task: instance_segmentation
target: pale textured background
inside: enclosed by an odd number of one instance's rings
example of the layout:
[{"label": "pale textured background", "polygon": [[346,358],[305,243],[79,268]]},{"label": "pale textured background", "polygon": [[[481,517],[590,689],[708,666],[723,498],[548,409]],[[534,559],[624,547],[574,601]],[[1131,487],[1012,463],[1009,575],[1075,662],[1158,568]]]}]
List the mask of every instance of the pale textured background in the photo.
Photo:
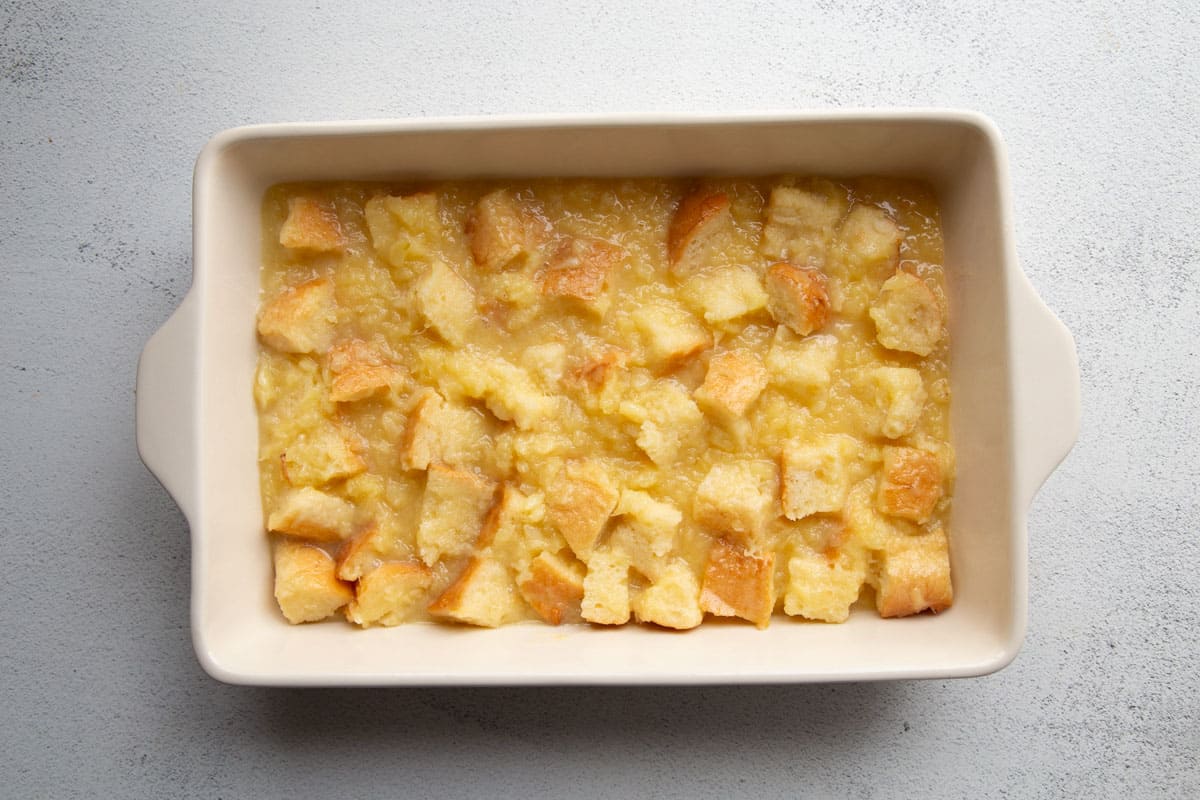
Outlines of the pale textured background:
[{"label": "pale textured background", "polygon": [[[948,3],[889,0],[848,12],[839,3],[702,6],[583,2],[551,12],[511,0],[454,9],[447,3],[270,2],[215,4],[0,2],[0,550],[0,796],[475,796],[660,795],[665,797],[786,796],[1196,796],[1200,791],[1200,594],[1197,590],[1200,374],[1197,364],[1200,25],[1195,4]],[[495,112],[782,109],[857,105],[950,105],[979,109],[996,119],[1011,148],[1019,252],[1034,284],[1077,336],[1084,387],[1083,429],[1078,448],[1042,491],[1031,512],[1031,631],[1019,660],[997,676],[968,681],[770,688],[657,690],[271,691],[223,687],[201,673],[188,640],[188,533],[182,516],[135,456],[132,384],[138,350],[181,299],[190,281],[189,173],[209,135],[238,123]]]}]

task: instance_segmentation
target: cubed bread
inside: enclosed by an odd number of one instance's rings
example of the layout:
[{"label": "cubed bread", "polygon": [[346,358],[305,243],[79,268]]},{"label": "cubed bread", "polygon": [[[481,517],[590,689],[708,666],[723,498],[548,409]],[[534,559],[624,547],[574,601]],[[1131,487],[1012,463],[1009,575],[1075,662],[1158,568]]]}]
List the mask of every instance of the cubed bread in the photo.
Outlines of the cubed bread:
[{"label": "cubed bread", "polygon": [[457,580],[429,605],[427,609],[431,616],[483,627],[496,627],[522,618],[524,609],[511,574],[506,566],[493,558],[472,558]]},{"label": "cubed bread", "polygon": [[444,262],[436,260],[429,264],[424,273],[418,280],[415,287],[415,300],[418,309],[434,330],[447,342],[456,346],[462,345],[478,316],[474,291],[468,282]]},{"label": "cubed bread", "polygon": [[943,336],[944,325],[942,308],[936,296],[921,279],[907,272],[899,271],[885,281],[877,298],[868,312],[876,327],[878,341],[888,349],[915,353],[920,356],[927,356],[932,352]]},{"label": "cubed bread", "polygon": [[767,372],[758,356],[747,350],[735,349],[713,355],[709,362],[704,382],[693,394],[699,406],[720,420],[726,422],[743,417],[750,406],[767,386],[768,380]]},{"label": "cubed bread", "polygon": [[381,528],[376,524],[372,524],[352,538],[345,541],[337,553],[336,562],[337,577],[345,581],[355,582],[384,562],[384,543]]},{"label": "cubed bread", "polygon": [[951,606],[953,598],[950,570],[949,542],[945,532],[940,526],[930,532],[905,538],[902,545],[884,552],[876,592],[876,604],[879,614],[884,617],[906,616],[924,611],[940,612]]},{"label": "cubed bread", "polygon": [[360,578],[356,584],[355,600],[346,608],[346,616],[350,621],[366,627],[371,625],[396,626],[406,621],[421,608],[434,579],[432,573],[424,564],[408,561],[383,563]]},{"label": "cubed bread", "polygon": [[778,262],[767,270],[765,281],[766,292],[768,297],[767,307],[773,318],[782,325],[786,325],[798,335],[805,336],[822,328],[829,319],[831,313],[827,279],[819,269],[799,267],[789,262]]},{"label": "cubed bread", "polygon": [[617,376],[627,371],[629,360],[629,352],[616,347],[606,346],[585,354],[570,374],[571,379],[577,384],[592,392],[600,392],[613,385]]},{"label": "cubed bread", "polygon": [[276,544],[274,551],[275,583],[274,594],[283,615],[292,624],[322,620],[330,616],[353,599],[354,595],[350,585],[338,580],[335,574],[335,562],[328,553],[316,546],[289,541],[281,541]]},{"label": "cubed bread", "polygon": [[428,352],[421,354],[429,360],[425,368],[434,375],[447,399],[465,397],[483,400],[488,410],[499,420],[513,422],[519,428],[526,430],[536,427],[556,413],[558,405],[554,397],[545,394],[527,371],[498,356],[488,357],[464,350],[449,352]]},{"label": "cubed bread", "polygon": [[601,295],[610,273],[620,262],[624,256],[624,249],[605,241],[596,239],[571,238],[562,242],[555,251],[546,268],[539,276],[540,291],[547,297],[564,297],[587,301],[594,301]]},{"label": "cubed bread", "polygon": [[698,189],[688,194],[680,201],[668,229],[668,255],[672,270],[676,275],[683,275],[705,266],[707,258],[723,234],[732,228],[732,216],[730,210],[730,198],[724,193]]},{"label": "cubed bread", "polygon": [[768,298],[761,279],[752,269],[739,266],[712,269],[697,273],[688,279],[682,291],[687,303],[711,325],[719,325],[751,315],[766,308]]},{"label": "cubed bread", "polygon": [[822,408],[832,377],[837,358],[838,344],[836,337],[829,335],[816,335],[800,338],[784,326],[778,326],[766,359],[766,368],[770,384],[778,387],[812,408]]},{"label": "cubed bread", "polygon": [[289,198],[287,216],[280,229],[279,243],[288,249],[302,249],[320,252],[329,252],[341,250],[346,243],[340,228],[336,210],[332,204],[312,197],[300,196]]},{"label": "cubed bread", "polygon": [[605,467],[598,461],[582,459],[568,462],[554,483],[547,491],[546,514],[548,522],[559,532],[576,555],[586,561],[619,499],[618,488]]},{"label": "cubed bread", "polygon": [[355,338],[337,344],[329,351],[330,397],[335,402],[352,402],[368,398],[380,391],[404,385],[408,379],[406,371],[392,362],[373,344]]},{"label": "cubed bread", "polygon": [[585,570],[582,564],[572,557],[543,551],[531,561],[527,570],[522,574],[518,586],[522,597],[538,616],[550,624],[555,625],[579,620],[584,591],[584,578]]},{"label": "cubed bread", "polygon": [[672,548],[676,532],[682,520],[682,512],[669,502],[656,499],[649,494],[639,490],[623,489],[612,516],[621,516],[642,536],[653,555],[659,557],[665,556]]},{"label": "cubed bread", "polygon": [[672,380],[657,380],[629,395],[618,407],[619,415],[639,427],[635,442],[655,464],[666,467],[672,465],[703,422],[703,414],[681,384]]},{"label": "cubed bread", "polygon": [[943,480],[938,456],[927,451],[910,447],[884,447],[882,468],[876,500],[876,507],[881,513],[923,523],[929,519],[942,493]]},{"label": "cubed bread", "polygon": [[769,258],[789,260],[798,264],[822,265],[827,248],[846,209],[845,195],[833,184],[822,182],[809,189],[794,187],[777,187],[772,190],[767,207],[760,252]]},{"label": "cubed bread", "polygon": [[700,588],[698,580],[686,563],[676,561],[667,565],[658,578],[648,587],[642,590],[631,603],[633,613],[639,621],[681,630],[693,628],[701,623],[703,616],[699,602]]},{"label": "cubed bread", "polygon": [[[674,531],[664,532],[651,529],[629,522],[621,521],[614,523],[606,539],[606,546],[627,556],[630,566],[638,573],[651,581],[657,580],[673,557],[672,550],[674,539]],[[666,548],[662,547],[665,540]]]},{"label": "cubed bread", "polygon": [[768,626],[775,604],[774,569],[774,552],[755,554],[740,545],[718,538],[710,550],[704,573],[700,602],[701,610],[719,616],[737,617],[752,622],[760,629]]},{"label": "cubed bread", "polygon": [[711,335],[687,310],[672,300],[661,298],[638,306],[632,313],[631,317],[644,349],[646,365],[659,371],[665,371],[673,368],[712,345]]},{"label": "cubed bread", "polygon": [[767,464],[742,460],[731,462],[714,464],[699,484],[693,498],[693,517],[696,522],[717,533],[745,544],[754,542],[771,516],[775,505],[775,496],[773,468]]},{"label": "cubed bread", "polygon": [[856,458],[859,447],[857,440],[845,434],[833,434],[818,437],[812,441],[795,441],[785,444],[781,459],[781,495],[783,512],[788,519],[797,520],[815,513],[828,513],[840,511],[844,506],[850,486],[851,473],[850,464]]},{"label": "cubed bread", "polygon": [[420,192],[405,196],[376,196],[366,201],[364,215],[374,248],[387,262],[396,267],[416,267],[440,258],[443,245],[438,196],[431,192]]},{"label": "cubed bread", "polygon": [[298,353],[326,352],[333,343],[337,318],[336,302],[333,283],[327,278],[318,278],[290,288],[263,306],[259,314],[257,328],[263,342],[281,352]]},{"label": "cubed bread", "polygon": [[629,580],[630,560],[626,553],[610,548],[600,548],[593,551],[587,562],[587,572],[583,581],[583,597],[581,603],[581,615],[584,620],[595,624],[620,625],[627,623],[630,616],[630,597]]},{"label": "cubed bread", "polygon": [[499,189],[485,195],[478,200],[467,222],[467,230],[470,237],[471,251],[477,265],[486,272],[523,267],[550,238],[550,226],[533,203],[521,199],[506,189]]},{"label": "cubed bread", "polygon": [[885,261],[892,265],[899,259],[900,245],[904,237],[903,230],[881,209],[872,205],[854,205],[843,222],[837,237],[845,248],[847,257],[863,265],[869,265]]},{"label": "cubed bread", "polygon": [[497,486],[493,481],[469,471],[457,469],[434,463],[429,466],[417,534],[417,542],[422,561],[429,566],[446,557],[461,556],[471,551],[493,502]]},{"label": "cubed bread", "polygon": [[283,477],[293,486],[321,486],[340,479],[347,478],[365,471],[366,464],[358,453],[356,447],[338,425],[323,421],[316,427],[288,444],[281,457]]},{"label": "cubed bread", "polygon": [[823,553],[803,552],[792,555],[788,562],[788,580],[784,598],[784,612],[791,616],[800,616],[812,620],[834,623],[844,622],[849,616],[850,608],[858,598],[867,576],[865,559],[853,554],[845,554],[832,558]]},{"label": "cubed bread", "polygon": [[353,533],[355,521],[355,510],[352,504],[336,496],[306,486],[287,492],[276,509],[270,513],[267,524],[268,530],[317,541],[340,541]]},{"label": "cubed bread", "polygon": [[508,554],[512,554],[522,538],[522,527],[524,523],[540,521],[540,515],[537,515],[533,500],[511,483],[505,482],[501,487],[498,498],[487,515],[475,545],[477,552],[490,548]]},{"label": "cubed bread", "polygon": [[881,367],[858,371],[853,377],[856,391],[869,406],[873,406],[878,418],[873,424],[877,427],[879,435],[892,439],[907,435],[914,430],[922,415],[927,395],[921,374],[917,369],[901,367]]},{"label": "cubed bread", "polygon": [[410,414],[400,444],[400,461],[403,469],[420,470],[428,468],[431,463],[438,462],[451,466],[465,466],[477,457],[486,444],[487,429],[480,411],[444,400],[436,391],[426,390],[420,397]]}]

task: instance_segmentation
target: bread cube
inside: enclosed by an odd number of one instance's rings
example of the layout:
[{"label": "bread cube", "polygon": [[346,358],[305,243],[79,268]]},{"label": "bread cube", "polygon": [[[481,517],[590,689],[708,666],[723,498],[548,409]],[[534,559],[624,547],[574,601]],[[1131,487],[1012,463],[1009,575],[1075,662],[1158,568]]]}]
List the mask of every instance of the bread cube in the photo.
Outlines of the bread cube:
[{"label": "bread cube", "polygon": [[385,545],[380,527],[376,524],[372,524],[362,532],[345,542],[339,550],[336,559],[336,574],[341,580],[353,582],[358,580],[384,562],[384,549]]},{"label": "bread cube", "polygon": [[418,266],[439,258],[442,250],[442,226],[437,195],[431,192],[421,192],[406,196],[376,196],[367,201],[364,208],[364,214],[375,250],[394,267]]},{"label": "bread cube", "polygon": [[317,541],[339,541],[354,532],[355,510],[352,504],[340,498],[310,487],[303,487],[292,490],[285,494],[278,508],[270,513],[267,524],[268,530]]},{"label": "bread cube", "polygon": [[631,521],[622,521],[614,524],[606,542],[607,547],[626,556],[631,567],[643,576],[653,581],[659,578],[670,561],[674,540],[674,530],[666,531],[662,530],[656,531],[636,524]]},{"label": "bread cube", "polygon": [[333,344],[337,314],[333,283],[327,278],[318,278],[288,289],[262,307],[258,318],[257,329],[264,343],[280,352],[299,353],[325,352]]},{"label": "bread cube", "polygon": [[681,384],[671,380],[657,380],[638,391],[632,393],[618,405],[618,413],[625,419],[639,426],[636,443],[654,463],[664,467],[672,465],[703,422],[703,415]]},{"label": "bread cube", "polygon": [[640,338],[645,351],[647,365],[661,371],[673,368],[690,357],[711,346],[712,340],[708,331],[679,304],[663,297],[638,306],[631,314],[631,318]]},{"label": "bread cube", "polygon": [[571,378],[591,392],[600,392],[613,384],[617,376],[627,369],[630,355],[624,350],[614,347],[604,347],[586,355],[571,372]]},{"label": "bread cube", "polygon": [[490,271],[519,268],[525,265],[550,238],[550,226],[533,204],[522,200],[506,189],[499,189],[481,197],[477,202],[467,222],[467,231],[470,237],[472,255],[481,270]]},{"label": "bread cube", "polygon": [[908,447],[884,447],[882,471],[876,499],[876,507],[881,513],[923,523],[929,519],[942,493],[943,476],[938,458],[935,454],[920,449]]},{"label": "bread cube", "polygon": [[420,609],[433,581],[432,572],[423,564],[407,561],[384,563],[367,573],[357,581],[355,599],[346,609],[346,619],[365,627],[375,624],[385,626],[396,626],[406,621]]},{"label": "bread cube", "polygon": [[468,282],[441,260],[431,262],[415,286],[415,299],[417,308],[441,338],[455,346],[463,345],[470,329],[478,317],[474,291]]},{"label": "bread cube", "polygon": [[767,258],[788,260],[798,264],[820,266],[824,261],[826,251],[846,208],[844,193],[832,184],[822,183],[810,190],[794,187],[777,187],[772,190],[768,203],[760,251]]},{"label": "bread cube", "polygon": [[521,619],[524,615],[523,606],[508,568],[494,558],[475,558],[471,559],[457,580],[429,605],[427,610],[432,616],[483,627],[496,627]]},{"label": "bread cube", "polygon": [[617,504],[619,497],[617,486],[601,463],[593,460],[575,460],[568,463],[552,486],[547,488],[547,520],[559,532],[576,555],[586,561],[590,555],[597,539]]},{"label": "bread cube", "polygon": [[837,359],[838,342],[835,336],[817,335],[799,338],[788,327],[778,327],[766,359],[766,366],[769,382],[811,406],[820,407],[832,380],[832,375]]},{"label": "bread cube", "polygon": [[288,214],[280,229],[279,243],[288,249],[302,249],[320,252],[340,251],[344,246],[345,241],[340,228],[336,210],[331,204],[312,197],[290,197],[288,203]]},{"label": "bread cube", "polygon": [[283,477],[293,486],[321,486],[336,480],[350,477],[366,470],[366,464],[358,454],[355,447],[338,426],[323,421],[315,428],[288,444],[281,456]]},{"label": "bread cube", "polygon": [[495,497],[496,483],[475,473],[432,463],[428,469],[417,534],[417,542],[422,561],[429,566],[443,558],[460,556],[470,552],[483,527],[484,521]]},{"label": "bread cube", "polygon": [[698,189],[685,196],[679,204],[668,229],[668,256],[672,271],[678,275],[687,274],[704,266],[708,256],[721,239],[733,226],[729,197],[723,193]]},{"label": "bread cube", "polygon": [[829,319],[831,313],[827,278],[818,269],[802,268],[788,262],[778,262],[767,270],[765,284],[768,297],[767,308],[776,322],[786,325],[798,335],[805,336],[823,327]]},{"label": "bread cube", "polygon": [[754,623],[759,629],[767,627],[775,605],[774,568],[775,557],[773,552],[757,555],[738,545],[723,539],[717,539],[710,550],[705,569],[699,603],[701,610],[719,616],[737,617]]},{"label": "bread cube", "polygon": [[716,354],[710,360],[704,382],[693,394],[699,405],[719,420],[728,422],[743,417],[750,406],[767,386],[768,380],[767,373],[758,356],[747,350],[735,349]]},{"label": "bread cube", "polygon": [[581,603],[581,615],[583,619],[594,624],[619,625],[626,623],[630,616],[630,602],[629,579],[630,562],[628,556],[621,551],[608,548],[600,548],[593,551],[587,562],[588,569],[583,581],[583,597]]},{"label": "bread cube", "polygon": [[524,523],[540,521],[540,515],[532,499],[512,484],[507,482],[502,485],[498,499],[489,511],[475,544],[476,550],[480,551],[489,548],[502,552],[511,553],[520,542],[522,535],[521,527]]},{"label": "bread cube", "polygon": [[699,604],[700,587],[696,577],[686,563],[676,561],[669,564],[654,583],[641,591],[631,604],[633,613],[639,621],[651,623],[664,627],[683,630],[697,627],[704,617]]},{"label": "bread cube", "polygon": [[474,352],[462,350],[448,353],[443,352],[422,354],[427,370],[434,374],[446,397],[467,397],[483,400],[489,411],[500,420],[514,422],[519,429],[526,430],[536,427],[559,411],[558,402],[552,397],[544,394],[527,371],[499,357],[486,358]]},{"label": "bread cube", "polygon": [[572,238],[561,243],[550,260],[546,268],[539,276],[540,290],[543,295],[550,297],[564,297],[593,302],[601,295],[610,273],[620,262],[624,256],[624,249],[603,240]]},{"label": "bread cube", "polygon": [[621,516],[643,537],[651,552],[658,557],[665,556],[672,548],[676,532],[682,520],[682,512],[673,505],[654,498],[645,492],[637,490],[625,489],[621,493],[618,503],[613,512],[613,516]]},{"label": "bread cube", "polygon": [[787,519],[798,520],[815,513],[839,512],[844,506],[850,486],[850,466],[858,454],[859,445],[856,439],[843,433],[817,437],[813,442],[792,441],[785,445],[781,458],[782,508]]},{"label": "bread cube", "polygon": [[335,563],[328,553],[316,546],[289,541],[280,541],[275,547],[273,556],[275,571],[274,595],[285,618],[293,624],[322,620],[330,616],[353,599],[354,594],[350,586],[338,580],[335,574]]},{"label": "bread cube", "polygon": [[784,597],[784,612],[791,616],[800,616],[812,620],[834,623],[844,622],[849,616],[850,608],[857,600],[867,576],[865,559],[856,555],[846,554],[833,558],[821,553],[802,552],[793,555],[788,562],[788,582]]},{"label": "bread cube", "polygon": [[771,517],[775,502],[774,476],[768,473],[773,469],[765,464],[743,460],[713,465],[698,486],[693,497],[693,517],[696,522],[715,532],[745,544],[752,544],[762,531],[765,524]]},{"label": "bread cube", "polygon": [[914,353],[920,356],[927,356],[932,352],[943,336],[944,324],[942,307],[935,295],[921,279],[907,272],[898,271],[884,283],[878,296],[868,312],[876,327],[878,341],[888,349]]},{"label": "bread cube", "polygon": [[406,470],[426,470],[432,462],[438,462],[451,466],[464,466],[471,462],[486,445],[487,426],[479,411],[444,400],[435,390],[424,391],[409,416],[400,444],[400,464]]},{"label": "bread cube", "polygon": [[906,537],[902,546],[886,551],[883,555],[876,593],[876,608],[882,617],[896,617],[919,613],[927,610],[936,613],[950,607],[954,601],[950,572],[949,542],[944,530],[939,527],[928,533]]},{"label": "bread cube", "polygon": [[403,385],[409,380],[406,371],[394,364],[381,353],[378,347],[362,340],[352,339],[338,344],[329,351],[330,397],[335,402],[352,402],[370,397],[380,391]]},{"label": "bread cube", "polygon": [[916,369],[895,367],[877,367],[862,371],[853,376],[856,392],[879,413],[877,424],[879,435],[894,439],[907,435],[914,430],[922,415],[927,395],[920,372]]},{"label": "bread cube", "polygon": [[863,266],[884,262],[894,263],[899,259],[900,245],[904,237],[903,231],[882,209],[871,205],[856,205],[845,218],[837,237],[845,248],[847,257]]},{"label": "bread cube", "polygon": [[522,575],[518,584],[521,595],[527,604],[546,622],[553,625],[579,620],[584,591],[583,583],[585,570],[582,564],[573,558],[547,552],[542,552],[531,561],[527,571]]},{"label": "bread cube", "polygon": [[692,275],[683,286],[683,295],[690,306],[701,314],[710,325],[719,325],[748,316],[766,308],[768,298],[760,278],[752,270],[745,267],[736,266],[720,268]]}]

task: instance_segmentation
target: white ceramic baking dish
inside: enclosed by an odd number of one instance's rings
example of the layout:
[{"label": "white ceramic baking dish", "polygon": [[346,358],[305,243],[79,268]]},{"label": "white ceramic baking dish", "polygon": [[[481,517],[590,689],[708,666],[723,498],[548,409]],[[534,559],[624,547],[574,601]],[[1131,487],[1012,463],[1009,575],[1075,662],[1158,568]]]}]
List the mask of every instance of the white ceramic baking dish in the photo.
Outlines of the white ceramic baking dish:
[{"label": "white ceramic baking dish", "polygon": [[[1076,439],[1079,418],[1078,369],[1071,335],[1038,298],[1018,266],[1013,244],[1007,164],[1000,136],[991,121],[971,112],[882,110],[707,116],[668,115],[480,118],[251,126],[220,133],[201,152],[194,175],[194,278],[186,299],[142,352],[137,381],[137,437],[142,458],[184,510],[192,533],[192,625],[196,653],[210,675],[231,683],[283,685],[351,685],[796,682],[973,676],[997,670],[1013,660],[1024,637],[1027,612],[1027,511],[1037,489]],[[630,625],[620,629],[528,624],[487,631],[426,624],[363,631],[344,624],[288,626],[272,600],[270,555],[262,527],[256,459],[257,426],[251,388],[256,353],[255,314],[259,293],[260,203],[268,185],[293,180],[537,176],[637,176],[777,173],[913,176],[931,180],[942,204],[951,313],[954,442],[958,452],[958,476],[952,521],[953,608],[943,614],[888,621],[862,611],[840,626],[777,620],[765,632],[748,625],[714,624],[681,634]]]}]

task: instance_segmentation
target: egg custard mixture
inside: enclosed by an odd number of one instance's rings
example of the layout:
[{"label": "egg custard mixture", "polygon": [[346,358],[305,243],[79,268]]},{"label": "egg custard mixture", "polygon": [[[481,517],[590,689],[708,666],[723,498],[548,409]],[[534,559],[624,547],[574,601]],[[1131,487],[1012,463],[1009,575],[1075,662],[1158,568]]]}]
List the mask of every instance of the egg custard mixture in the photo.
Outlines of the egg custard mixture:
[{"label": "egg custard mixture", "polygon": [[836,623],[870,601],[885,618],[946,609],[952,602],[947,522],[953,478],[942,236],[934,194],[925,184],[879,179],[784,179],[454,181],[413,186],[355,183],[279,185],[266,192],[258,364],[254,392],[259,415],[261,495],[274,558],[274,593],[284,618],[298,624],[338,615],[361,627],[431,620],[487,626],[530,620],[620,625],[632,620],[678,630],[699,626],[707,613],[766,627],[774,615]]}]

